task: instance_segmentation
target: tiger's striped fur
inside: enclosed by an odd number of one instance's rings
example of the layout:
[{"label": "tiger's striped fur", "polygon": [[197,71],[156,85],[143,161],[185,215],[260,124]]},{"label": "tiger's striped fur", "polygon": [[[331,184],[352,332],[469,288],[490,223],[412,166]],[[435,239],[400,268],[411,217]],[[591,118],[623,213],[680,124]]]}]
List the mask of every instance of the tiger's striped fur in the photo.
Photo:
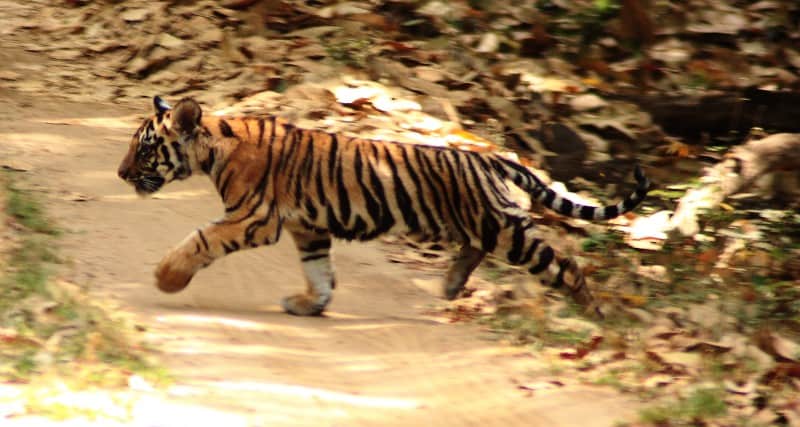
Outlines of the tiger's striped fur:
[{"label": "tiger's striped fur", "polygon": [[286,229],[292,236],[299,250],[308,286],[306,292],[283,299],[283,308],[292,315],[319,315],[329,303],[335,280],[329,258],[332,237],[350,240],[369,240],[386,233],[413,235],[421,239],[450,240],[463,246],[445,277],[444,292],[447,298],[454,299],[485,255],[490,253],[516,265],[525,265],[532,274],[545,274],[547,283],[565,287],[579,303],[588,304],[592,301],[579,266],[569,257],[559,255],[537,235],[532,217],[511,199],[507,181],[511,181],[548,208],[567,216],[598,220],[612,218],[632,209],[647,195],[649,183],[637,166],[636,173],[637,187],[628,197],[613,206],[597,207],[578,204],[562,198],[521,165],[498,156],[452,149],[352,138],[326,132],[300,129],[279,118],[235,118],[203,117],[201,108],[193,99],[183,99],[172,109],[158,97],[154,99],[156,114],[145,121],[133,137],[130,148],[119,169],[119,176],[135,186],[141,195],[155,192],[168,182],[198,173],[209,175],[225,205],[225,216],[195,231],[165,256],[156,269],[157,287],[166,293],[183,290],[197,271],[230,252],[275,243]]}]

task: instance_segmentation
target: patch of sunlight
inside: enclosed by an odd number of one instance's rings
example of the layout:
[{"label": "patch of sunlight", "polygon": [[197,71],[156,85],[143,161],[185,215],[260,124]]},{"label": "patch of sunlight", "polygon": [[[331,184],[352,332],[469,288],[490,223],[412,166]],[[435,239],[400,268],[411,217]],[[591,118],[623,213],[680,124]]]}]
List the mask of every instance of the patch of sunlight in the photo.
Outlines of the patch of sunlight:
[{"label": "patch of sunlight", "polygon": [[75,140],[60,135],[49,133],[1,133],[0,138],[4,145],[21,149],[26,151],[38,149],[57,154],[62,154],[70,152],[75,144]]},{"label": "patch of sunlight", "polygon": [[215,342],[210,342],[207,340],[198,340],[196,341],[178,341],[162,344],[163,349],[171,353],[189,355],[217,355],[224,354],[227,356],[257,356],[260,358],[271,356],[289,358],[293,357],[305,359],[326,356],[330,354],[317,351],[287,348],[264,345],[230,344]]},{"label": "patch of sunlight", "polygon": [[158,193],[151,196],[154,199],[161,199],[166,200],[170,199],[175,200],[184,200],[204,196],[212,195],[211,191],[205,190],[184,190],[180,191],[161,191]]},{"label": "patch of sunlight", "polygon": [[102,391],[73,391],[62,385],[56,389],[40,391],[34,396],[29,396],[28,407],[36,407],[35,412],[43,412],[49,416],[57,418],[68,418],[83,416],[93,418],[103,418],[111,420],[125,421],[131,417],[129,409],[133,403],[133,397],[113,394]]},{"label": "patch of sunlight", "polygon": [[62,118],[39,120],[36,122],[55,125],[73,125],[113,129],[127,129],[132,130],[142,122],[142,117],[139,115],[127,115],[129,116],[105,117],[81,118]]},{"label": "patch of sunlight", "polygon": [[102,196],[102,200],[119,201],[123,201],[138,200],[143,198],[132,191],[128,194],[118,194]]},{"label": "patch of sunlight", "polygon": [[394,409],[416,409],[420,407],[420,403],[414,400],[386,397],[374,397],[303,386],[297,385],[270,383],[264,383],[248,381],[237,382],[229,381],[222,381],[211,384],[214,386],[224,390],[236,392],[255,392],[281,395],[312,400],[322,400],[330,402],[362,407]]},{"label": "patch of sunlight", "polygon": [[307,327],[301,327],[260,322],[240,319],[236,319],[218,316],[183,314],[173,314],[171,315],[161,315],[156,317],[157,322],[161,323],[196,326],[200,325],[223,326],[244,330],[257,331],[266,331],[272,333],[279,333],[306,338],[324,338],[326,335]]},{"label": "patch of sunlight", "polygon": [[253,330],[269,330],[271,327],[264,323],[246,320],[228,318],[216,316],[190,315],[185,314],[177,315],[165,315],[157,316],[157,321],[165,323],[185,323],[210,325],[219,325],[228,326],[240,329]]},{"label": "patch of sunlight", "polygon": [[[112,178],[118,180],[117,174],[116,173],[116,169],[112,168],[106,168],[108,169],[94,170],[85,170],[80,173],[80,175],[89,178],[98,179],[105,179]],[[121,179],[119,182],[122,183]]]},{"label": "patch of sunlight", "polygon": [[139,400],[132,409],[134,425],[149,426],[177,426],[212,427],[222,426],[229,427],[250,426],[251,424],[245,416],[213,409],[197,405],[178,404],[167,402],[154,396],[148,396]]},{"label": "patch of sunlight", "polygon": [[373,372],[384,371],[390,368],[385,364],[372,363],[372,364],[363,363],[344,367],[342,368],[344,371],[355,372]]},{"label": "patch of sunlight", "polygon": [[[181,191],[161,191],[155,195],[147,196],[150,198],[160,200],[185,200],[202,197],[206,197],[213,194],[207,190],[183,190]],[[142,199],[143,197],[138,195],[130,188],[130,193],[116,194],[101,197],[105,200],[118,201],[125,201]]]},{"label": "patch of sunlight", "polygon": [[398,323],[372,323],[370,324],[366,324],[344,325],[333,326],[332,329],[337,330],[366,330],[385,329],[401,327],[406,327],[410,325]]},{"label": "patch of sunlight", "polygon": [[368,317],[356,315],[344,313],[335,312],[331,311],[326,311],[324,314],[325,317],[337,319],[358,320],[364,320]]}]

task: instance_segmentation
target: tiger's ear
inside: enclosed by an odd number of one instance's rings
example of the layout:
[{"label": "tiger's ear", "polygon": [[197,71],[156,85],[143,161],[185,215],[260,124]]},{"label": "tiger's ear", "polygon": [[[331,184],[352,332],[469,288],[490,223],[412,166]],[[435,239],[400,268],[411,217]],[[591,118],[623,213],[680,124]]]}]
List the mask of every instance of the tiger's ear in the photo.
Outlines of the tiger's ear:
[{"label": "tiger's ear", "polygon": [[177,103],[172,114],[173,121],[177,124],[180,132],[186,134],[191,134],[200,123],[202,116],[202,110],[199,104],[192,98],[185,98]]},{"label": "tiger's ear", "polygon": [[154,96],[153,101],[154,106],[156,114],[162,114],[171,109],[172,107],[165,101],[159,96]]}]

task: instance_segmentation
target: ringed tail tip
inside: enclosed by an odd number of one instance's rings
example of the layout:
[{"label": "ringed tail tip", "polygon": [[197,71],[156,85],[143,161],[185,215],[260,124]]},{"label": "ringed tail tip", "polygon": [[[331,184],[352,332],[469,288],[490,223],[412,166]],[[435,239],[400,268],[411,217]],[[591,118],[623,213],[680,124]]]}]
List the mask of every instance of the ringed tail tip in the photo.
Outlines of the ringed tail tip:
[{"label": "ringed tail tip", "polygon": [[645,175],[641,167],[637,163],[634,170],[634,176],[637,182],[638,186],[644,188],[649,189],[650,183],[648,179]]}]

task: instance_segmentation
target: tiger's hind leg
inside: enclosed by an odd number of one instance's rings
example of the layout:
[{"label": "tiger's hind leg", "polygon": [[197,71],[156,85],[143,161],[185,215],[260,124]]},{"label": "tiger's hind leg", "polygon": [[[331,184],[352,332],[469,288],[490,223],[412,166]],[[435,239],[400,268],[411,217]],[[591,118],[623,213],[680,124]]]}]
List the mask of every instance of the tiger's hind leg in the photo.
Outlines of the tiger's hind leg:
[{"label": "tiger's hind leg", "polygon": [[466,243],[454,258],[453,263],[447,272],[445,277],[444,288],[445,297],[449,300],[455,299],[464,287],[470,275],[485,257],[486,252],[473,247]]},{"label": "tiger's hind leg", "polygon": [[509,225],[501,229],[496,242],[496,246],[492,249],[492,253],[514,265],[525,266],[530,273],[541,276],[544,283],[554,288],[565,288],[566,292],[579,304],[586,307],[592,306],[593,298],[588,288],[583,273],[572,257],[557,254],[554,249],[536,236],[534,223],[530,218],[514,216],[510,218]]},{"label": "tiger's hind leg", "polygon": [[284,298],[281,303],[284,310],[290,314],[306,316],[316,316],[322,314],[332,297],[332,290],[335,286],[335,280],[330,260],[331,237],[326,233],[319,233],[307,230],[290,230],[299,252],[307,284],[306,292]]}]

